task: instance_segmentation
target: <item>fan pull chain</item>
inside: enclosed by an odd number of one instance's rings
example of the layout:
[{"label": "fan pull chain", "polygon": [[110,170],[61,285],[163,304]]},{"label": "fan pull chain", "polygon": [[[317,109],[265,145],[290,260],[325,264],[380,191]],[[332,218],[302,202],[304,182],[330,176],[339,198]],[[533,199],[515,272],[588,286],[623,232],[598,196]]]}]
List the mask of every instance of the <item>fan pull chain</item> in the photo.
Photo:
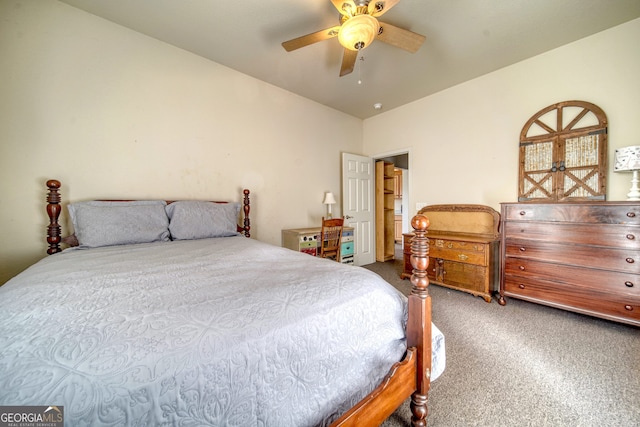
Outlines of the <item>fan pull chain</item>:
[{"label": "fan pull chain", "polygon": [[358,54],[359,52],[359,58],[360,64],[356,65],[358,66],[358,84],[360,85],[362,84],[362,80],[361,76],[362,72],[362,63],[364,62],[364,58],[361,54],[361,50],[359,48]]}]

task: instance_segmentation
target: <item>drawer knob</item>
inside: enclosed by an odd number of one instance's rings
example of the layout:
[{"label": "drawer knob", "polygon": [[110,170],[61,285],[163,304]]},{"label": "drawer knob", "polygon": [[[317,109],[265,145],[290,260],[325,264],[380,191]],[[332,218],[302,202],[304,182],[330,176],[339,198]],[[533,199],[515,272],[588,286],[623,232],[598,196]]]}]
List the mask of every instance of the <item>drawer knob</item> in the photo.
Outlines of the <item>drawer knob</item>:
[{"label": "drawer knob", "polygon": [[525,266],[521,266],[523,265],[519,266],[519,270],[524,271],[525,270]]},{"label": "drawer knob", "polygon": [[634,283],[630,281],[625,281],[625,286],[629,287],[631,287],[629,288],[634,287]]},{"label": "drawer knob", "polygon": [[634,218],[636,216],[635,212],[629,212],[625,215],[630,218]]},{"label": "drawer knob", "polygon": [[631,264],[634,263],[634,259],[632,258],[626,258],[626,262]]},{"label": "drawer knob", "polygon": [[466,261],[468,258],[468,256],[464,254],[459,254],[458,257],[461,261]]},{"label": "drawer knob", "polygon": [[521,289],[525,289],[525,285],[524,284],[520,284],[517,286]]},{"label": "drawer knob", "polygon": [[521,247],[519,248],[520,252],[525,252],[526,250],[526,248],[525,247]]},{"label": "drawer knob", "polygon": [[630,305],[626,305],[624,306],[625,310],[630,311],[634,310],[632,309],[634,308]]},{"label": "drawer knob", "polygon": [[519,215],[523,216],[526,215],[526,212],[524,211],[521,211],[520,210]]},{"label": "drawer knob", "polygon": [[631,234],[627,234],[626,237],[629,240],[635,240],[635,235]]}]

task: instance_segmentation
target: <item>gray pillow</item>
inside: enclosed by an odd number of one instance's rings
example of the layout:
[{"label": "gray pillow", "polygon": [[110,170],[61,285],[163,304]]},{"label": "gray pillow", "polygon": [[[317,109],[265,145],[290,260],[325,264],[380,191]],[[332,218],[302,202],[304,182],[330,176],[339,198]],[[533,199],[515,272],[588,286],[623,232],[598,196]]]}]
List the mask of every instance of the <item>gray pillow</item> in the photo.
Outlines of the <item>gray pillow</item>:
[{"label": "gray pillow", "polygon": [[166,205],[166,211],[169,218],[169,228],[172,240],[183,240],[233,236],[238,234],[237,229],[237,225],[240,209],[240,203],[218,203],[203,201],[178,201]]},{"label": "gray pillow", "polygon": [[169,221],[165,210],[166,202],[162,201],[133,201],[129,202],[89,201],[69,204],[69,212],[80,247],[96,247],[127,244],[144,243],[169,240]]}]

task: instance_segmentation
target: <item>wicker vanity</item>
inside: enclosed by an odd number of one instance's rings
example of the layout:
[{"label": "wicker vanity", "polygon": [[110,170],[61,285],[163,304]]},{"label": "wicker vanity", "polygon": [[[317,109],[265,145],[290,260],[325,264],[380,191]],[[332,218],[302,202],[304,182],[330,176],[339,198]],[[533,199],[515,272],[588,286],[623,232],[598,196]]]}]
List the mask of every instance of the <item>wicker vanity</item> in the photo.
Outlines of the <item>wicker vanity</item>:
[{"label": "wicker vanity", "polygon": [[[421,209],[418,213],[426,215],[430,222],[428,234],[429,242],[429,264],[427,272],[431,283],[480,296],[487,302],[491,302],[493,292],[497,289],[499,236],[498,229],[500,221],[500,214],[489,206],[466,204],[460,205],[446,204],[444,205],[430,205]],[[412,233],[403,234],[404,267],[402,277],[407,278],[411,276],[410,249]]]}]

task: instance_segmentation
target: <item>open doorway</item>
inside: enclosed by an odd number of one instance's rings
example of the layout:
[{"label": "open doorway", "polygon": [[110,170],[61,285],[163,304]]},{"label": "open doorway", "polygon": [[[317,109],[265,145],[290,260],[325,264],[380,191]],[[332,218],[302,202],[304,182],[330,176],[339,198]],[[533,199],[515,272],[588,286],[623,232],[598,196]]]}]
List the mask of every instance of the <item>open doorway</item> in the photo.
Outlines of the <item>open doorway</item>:
[{"label": "open doorway", "polygon": [[401,152],[400,153],[389,155],[382,157],[374,157],[375,161],[381,160],[389,162],[394,164],[395,200],[394,206],[395,228],[395,236],[396,254],[402,251],[402,247],[403,234],[409,232],[410,225],[409,216],[409,152]]}]

